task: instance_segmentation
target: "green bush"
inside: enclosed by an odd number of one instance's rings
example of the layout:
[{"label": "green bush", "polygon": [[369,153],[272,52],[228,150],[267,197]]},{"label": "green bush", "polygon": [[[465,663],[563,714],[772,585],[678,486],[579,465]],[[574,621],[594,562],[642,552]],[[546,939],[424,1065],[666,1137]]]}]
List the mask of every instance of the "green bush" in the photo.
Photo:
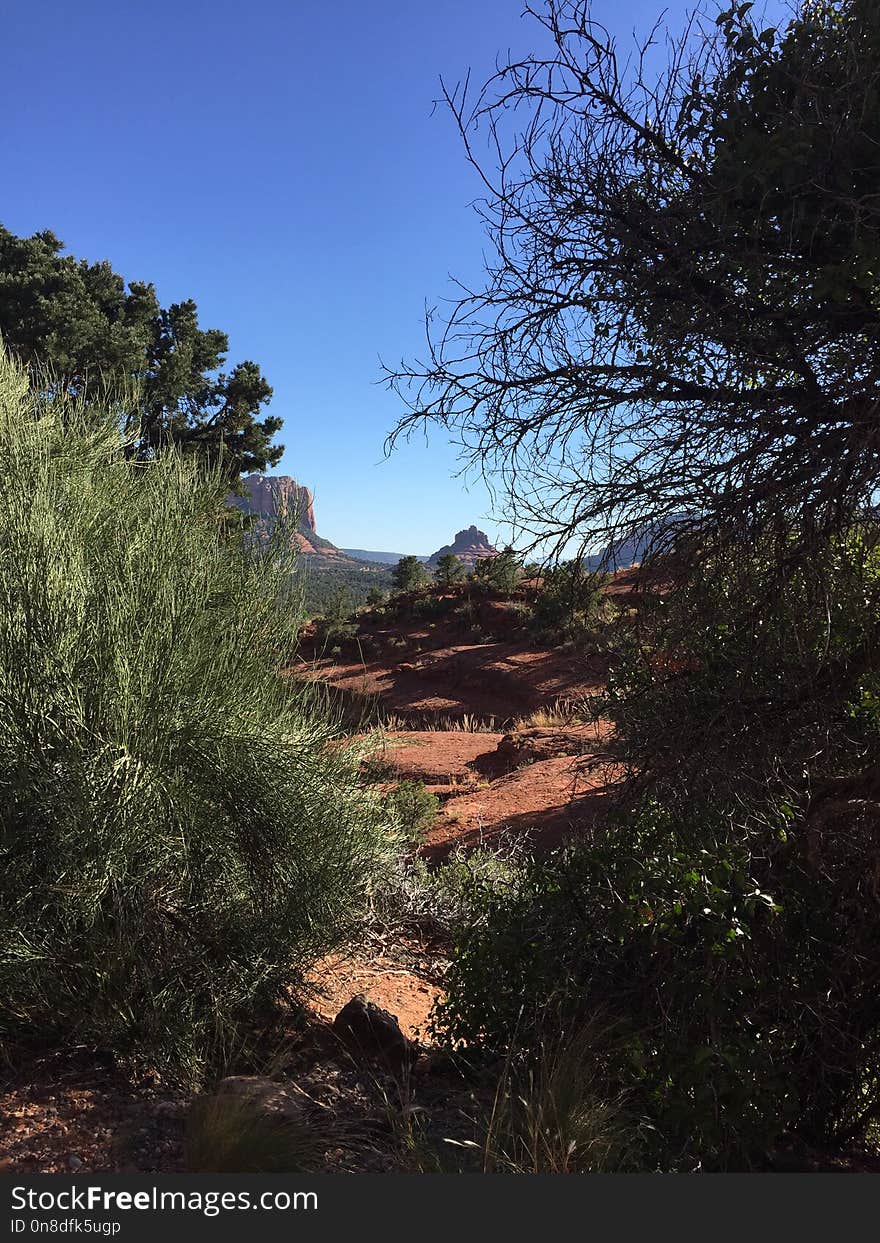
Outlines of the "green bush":
[{"label": "green bush", "polygon": [[463,629],[472,629],[478,622],[481,611],[479,605],[468,593],[463,599],[461,603],[456,606],[453,612],[453,617],[456,623]]},{"label": "green bush", "polygon": [[646,807],[641,816],[617,827],[605,842],[533,863],[517,887],[485,890],[483,908],[461,936],[435,1023],[447,1039],[503,1051],[516,1042],[535,1048],[558,1028],[602,1019],[611,1034],[601,1070],[606,1100],[623,1094],[647,1124],[643,1165],[671,1168],[742,1168],[762,1162],[787,1128],[815,1143],[846,1142],[876,1109],[880,1060],[880,1009],[875,982],[880,943],[880,919],[859,859],[871,839],[867,822],[838,853],[846,880],[824,885],[800,843],[781,826],[748,842],[706,823],[685,834],[656,807]]},{"label": "green bush", "polygon": [[315,645],[320,650],[328,651],[330,655],[339,655],[343,647],[354,639],[359,629],[357,621],[352,617],[353,611],[352,599],[347,587],[341,583],[329,597],[324,613],[315,619]]},{"label": "green bush", "polygon": [[690,818],[695,805],[706,811],[735,804],[758,810],[764,799],[803,802],[821,780],[875,763],[880,733],[858,708],[880,684],[880,551],[875,524],[853,530],[847,539],[816,550],[812,566],[795,570],[777,566],[758,544],[749,555],[719,552],[695,567],[687,582],[646,610],[649,597],[641,597],[635,627],[620,631],[607,696],[595,707],[614,722],[617,750],[628,765],[648,775],[663,803]]},{"label": "green bush", "polygon": [[607,608],[607,602],[601,590],[609,576],[587,571],[580,563],[568,561],[543,571],[532,609],[532,630],[537,640],[544,643],[581,642],[595,632]]},{"label": "green bush", "polygon": [[420,620],[434,619],[444,616],[447,611],[447,603],[443,598],[433,595],[427,594],[413,599],[408,613],[412,618]]},{"label": "green bush", "polygon": [[481,558],[474,566],[471,581],[479,590],[505,593],[515,590],[522,578],[522,565],[519,556],[509,546],[496,555]]},{"label": "green bush", "polygon": [[427,790],[422,781],[404,780],[395,785],[385,796],[384,803],[388,811],[390,820],[399,825],[405,840],[415,844],[419,843],[432,824],[439,810],[439,799]]},{"label": "green bush", "polygon": [[315,622],[315,647],[319,653],[339,656],[345,648],[352,645],[358,634],[359,627],[356,622],[342,621],[331,618],[319,617]]},{"label": "green bush", "polygon": [[248,1098],[214,1094],[195,1098],[190,1107],[184,1139],[184,1165],[188,1173],[269,1174],[315,1172],[323,1165],[327,1149],[339,1145],[343,1137],[304,1113],[302,1117],[273,1111]]},{"label": "green bush", "polygon": [[523,869],[524,842],[522,838],[502,839],[496,847],[454,848],[446,861],[435,864],[410,851],[399,855],[393,865],[385,869],[373,895],[372,915],[382,923],[413,933],[441,937],[448,941],[482,916],[486,908],[488,892],[497,888],[508,890],[517,886]]},{"label": "green bush", "polygon": [[514,600],[503,603],[500,607],[501,616],[511,627],[522,628],[530,623],[532,615],[532,607],[525,601]]},{"label": "green bush", "polygon": [[430,582],[429,574],[424,565],[415,555],[404,556],[391,570],[391,579],[394,593],[407,593],[414,592],[424,589]]},{"label": "green bush", "polygon": [[436,582],[448,590],[464,578],[465,572],[463,564],[455,554],[450,552],[445,554],[439,558],[434,568],[434,574]]},{"label": "green bush", "polygon": [[371,881],[388,814],[360,788],[355,753],[329,745],[335,730],[304,689],[277,675],[291,657],[299,612],[284,539],[263,549],[223,535],[224,486],[219,476],[201,479],[195,466],[168,454],[146,464],[129,460],[113,415],[34,395],[23,372],[0,357],[0,1031],[6,1040],[91,1044],[194,1083],[209,1064],[217,1069],[309,962],[345,934]]}]

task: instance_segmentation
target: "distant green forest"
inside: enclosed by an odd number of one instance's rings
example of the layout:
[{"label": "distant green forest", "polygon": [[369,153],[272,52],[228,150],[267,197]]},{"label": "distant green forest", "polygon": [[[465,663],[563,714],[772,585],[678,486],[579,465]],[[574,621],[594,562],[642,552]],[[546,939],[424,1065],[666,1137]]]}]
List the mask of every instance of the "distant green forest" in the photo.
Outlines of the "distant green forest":
[{"label": "distant green forest", "polygon": [[[304,604],[306,615],[310,618],[340,611],[350,612],[364,605],[370,591],[377,588],[386,592],[390,590],[392,566],[368,562],[317,567],[307,559],[301,559],[298,574],[304,590]],[[347,596],[348,602],[344,610],[339,610],[340,598],[344,592]]]}]

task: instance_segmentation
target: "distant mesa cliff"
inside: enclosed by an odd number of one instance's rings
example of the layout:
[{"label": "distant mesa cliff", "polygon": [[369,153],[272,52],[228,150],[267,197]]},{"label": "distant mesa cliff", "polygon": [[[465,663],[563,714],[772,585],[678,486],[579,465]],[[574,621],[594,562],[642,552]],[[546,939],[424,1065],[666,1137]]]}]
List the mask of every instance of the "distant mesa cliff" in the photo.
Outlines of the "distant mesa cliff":
[{"label": "distant mesa cliff", "polygon": [[343,553],[330,542],[317,535],[312,494],[308,489],[289,476],[271,476],[259,474],[251,474],[242,481],[246,495],[229,497],[230,503],[243,511],[256,517],[257,532],[269,530],[273,520],[281,513],[297,518],[298,527],[295,538],[301,552],[305,555],[345,559]]},{"label": "distant mesa cliff", "polygon": [[[396,565],[406,554],[394,552],[346,548],[340,550],[348,556],[356,560],[377,564]],[[427,557],[419,555],[418,560],[424,562],[428,561]]]},{"label": "distant mesa cliff", "polygon": [[497,555],[498,550],[490,544],[486,534],[473,525],[466,529],[458,532],[452,544],[439,548],[428,560],[428,564],[433,566],[445,555],[452,553],[466,566],[471,567],[480,559]]},{"label": "distant mesa cliff", "polygon": [[661,554],[672,549],[676,530],[688,518],[686,513],[677,513],[669,516],[653,524],[643,524],[625,536],[612,542],[602,551],[586,558],[587,569],[611,572],[638,564],[650,553]]}]

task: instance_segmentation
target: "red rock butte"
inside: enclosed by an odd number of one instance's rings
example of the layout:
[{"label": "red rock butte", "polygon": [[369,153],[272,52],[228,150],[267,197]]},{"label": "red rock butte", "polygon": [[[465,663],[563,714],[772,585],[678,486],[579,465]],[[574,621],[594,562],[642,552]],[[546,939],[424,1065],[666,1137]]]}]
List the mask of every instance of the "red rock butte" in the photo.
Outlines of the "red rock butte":
[{"label": "red rock butte", "polygon": [[251,474],[242,481],[247,494],[245,497],[233,497],[231,502],[248,512],[256,514],[263,518],[276,516],[280,511],[295,514],[300,525],[315,530],[315,522],[312,493],[290,476],[268,476],[260,474]]},{"label": "red rock butte", "polygon": [[428,565],[434,565],[443,556],[452,553],[466,566],[471,567],[480,559],[497,555],[497,549],[489,543],[487,534],[473,525],[457,533],[452,543],[437,550],[428,560]]}]

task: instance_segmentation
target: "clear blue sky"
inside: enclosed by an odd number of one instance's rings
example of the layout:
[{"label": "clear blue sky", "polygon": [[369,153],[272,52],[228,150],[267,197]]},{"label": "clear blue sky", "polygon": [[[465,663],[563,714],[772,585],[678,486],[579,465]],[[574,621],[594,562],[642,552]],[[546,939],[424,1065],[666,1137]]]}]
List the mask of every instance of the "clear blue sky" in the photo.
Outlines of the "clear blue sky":
[{"label": "clear blue sky", "polygon": [[[153,280],[163,305],[191,296],[199,305],[202,327],[220,327],[230,335],[230,362],[253,357],[276,390],[271,409],[284,417],[286,453],[278,468],[314,489],[319,532],[339,545],[428,554],[473,521],[496,536],[488,494],[478,482],[465,493],[452,450],[439,432],[383,461],[383,439],[400,413],[399,400],[379,385],[379,356],[393,362],[421,350],[423,305],[449,295],[448,274],[477,279],[484,241],[470,204],[480,191],[445,110],[432,111],[440,75],[455,82],[470,67],[479,81],[492,70],[497,52],[533,50],[540,34],[517,0],[339,0],[331,5],[312,0],[138,0],[7,0],[3,7],[0,158],[4,184],[0,221],[20,235],[51,227],[77,256],[107,260],[127,278]],[[595,0],[594,15],[625,38],[664,8],[662,0]],[[689,5],[667,0],[672,25]]]}]

